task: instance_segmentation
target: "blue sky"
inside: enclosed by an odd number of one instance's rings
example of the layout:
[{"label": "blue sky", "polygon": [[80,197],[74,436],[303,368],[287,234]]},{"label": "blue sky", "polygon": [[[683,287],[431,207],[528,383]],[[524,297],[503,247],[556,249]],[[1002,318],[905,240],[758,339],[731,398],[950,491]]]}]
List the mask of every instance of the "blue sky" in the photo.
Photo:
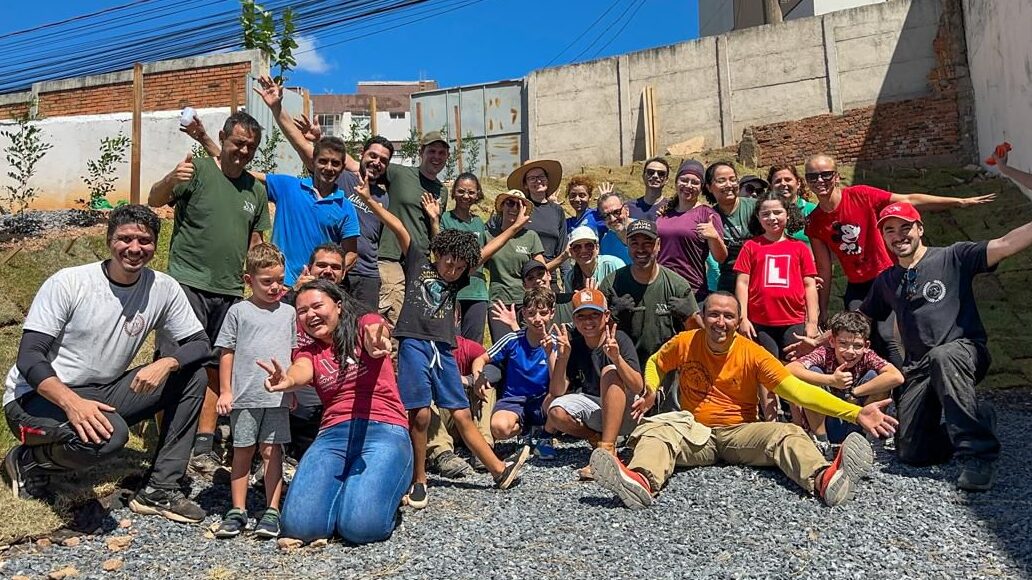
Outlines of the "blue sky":
[{"label": "blue sky", "polygon": [[[353,93],[357,82],[364,80],[398,80],[435,79],[444,87],[520,77],[537,68],[600,57],[689,40],[698,37],[698,0],[643,0],[638,8],[634,0],[483,0],[477,4],[356,41],[328,46],[334,39],[302,38],[297,57],[300,64],[290,77],[289,84],[306,86],[313,92]],[[35,26],[126,3],[127,0],[61,0],[34,5],[32,10],[7,10],[0,22],[0,34]],[[589,32],[588,28],[611,6],[612,10]]]}]

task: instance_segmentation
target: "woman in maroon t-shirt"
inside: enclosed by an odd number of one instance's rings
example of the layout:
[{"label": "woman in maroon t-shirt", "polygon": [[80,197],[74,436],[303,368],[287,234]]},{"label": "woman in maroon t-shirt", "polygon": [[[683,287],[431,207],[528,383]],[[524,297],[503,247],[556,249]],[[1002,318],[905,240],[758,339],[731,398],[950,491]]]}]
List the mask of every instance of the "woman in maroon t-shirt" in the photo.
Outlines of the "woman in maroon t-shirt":
[{"label": "woman in maroon t-shirt", "polygon": [[412,480],[412,447],[409,439],[407,416],[402,405],[390,356],[391,344],[387,322],[377,314],[365,313],[365,308],[331,282],[318,280],[304,284],[297,293],[296,306],[299,322],[313,342],[299,349],[287,371],[277,361],[259,362],[270,375],[265,387],[272,392],[290,391],[309,384],[314,386],[325,408],[318,436],[301,460],[284,503],[282,526],[284,536],[309,541],[338,535],[349,542],[359,544],[385,540],[393,532],[396,511]]}]

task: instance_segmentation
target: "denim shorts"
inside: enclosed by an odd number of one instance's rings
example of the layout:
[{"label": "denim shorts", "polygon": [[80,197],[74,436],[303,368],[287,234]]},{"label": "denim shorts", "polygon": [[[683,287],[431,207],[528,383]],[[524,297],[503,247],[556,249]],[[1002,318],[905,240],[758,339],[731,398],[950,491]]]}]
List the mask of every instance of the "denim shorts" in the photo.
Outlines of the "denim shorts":
[{"label": "denim shorts", "polygon": [[402,402],[407,410],[429,407],[432,402],[442,409],[464,409],[470,407],[453,354],[453,347],[445,342],[403,337],[399,341],[398,370],[398,384]]}]

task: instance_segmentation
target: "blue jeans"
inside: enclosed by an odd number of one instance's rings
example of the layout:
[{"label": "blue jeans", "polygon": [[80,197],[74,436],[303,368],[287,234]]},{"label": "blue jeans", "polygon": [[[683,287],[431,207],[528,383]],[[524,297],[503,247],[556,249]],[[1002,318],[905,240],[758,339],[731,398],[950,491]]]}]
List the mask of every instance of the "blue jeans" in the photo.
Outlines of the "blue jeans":
[{"label": "blue jeans", "polygon": [[[846,436],[853,432],[863,433],[863,429],[858,425],[841,419],[830,417],[825,417],[824,422],[828,440],[832,443],[840,443],[844,440]],[[877,372],[873,370],[868,370],[853,386],[855,388],[877,377]],[[824,370],[817,366],[811,366],[809,370],[819,373],[826,374]],[[863,406],[866,397],[860,397],[856,404]],[[839,396],[840,391],[833,389],[827,389],[833,394]]]},{"label": "blue jeans", "polygon": [[335,533],[349,543],[361,544],[385,540],[390,537],[395,526],[395,517],[402,498],[410,486],[413,466],[412,449],[407,429],[400,426],[363,419],[352,419],[322,430],[303,457],[287,493],[282,516],[283,536],[308,541],[332,537]]}]

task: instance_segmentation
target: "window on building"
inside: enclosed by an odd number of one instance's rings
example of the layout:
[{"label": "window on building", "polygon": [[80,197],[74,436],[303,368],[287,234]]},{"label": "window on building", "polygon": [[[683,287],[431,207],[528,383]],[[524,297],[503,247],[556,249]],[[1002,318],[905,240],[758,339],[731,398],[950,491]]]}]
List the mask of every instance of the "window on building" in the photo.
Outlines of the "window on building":
[{"label": "window on building", "polygon": [[318,114],[316,117],[317,121],[321,127],[324,136],[339,136],[339,115],[331,114]]},{"label": "window on building", "polygon": [[392,119],[405,119],[407,113],[403,112],[390,112],[389,114],[389,118]]}]

